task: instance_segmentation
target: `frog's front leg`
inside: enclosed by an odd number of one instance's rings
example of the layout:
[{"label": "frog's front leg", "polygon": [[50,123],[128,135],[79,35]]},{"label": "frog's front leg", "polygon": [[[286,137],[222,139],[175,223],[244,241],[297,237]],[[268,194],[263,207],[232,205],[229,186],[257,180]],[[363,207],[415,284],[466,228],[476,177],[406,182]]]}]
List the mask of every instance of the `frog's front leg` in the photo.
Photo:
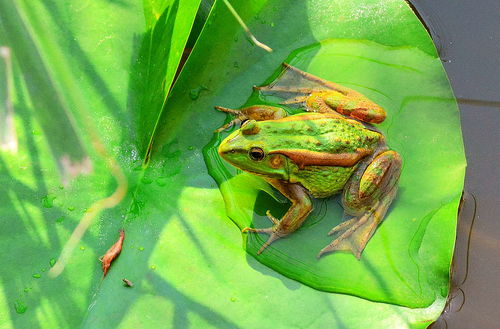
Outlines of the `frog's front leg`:
[{"label": "frog's front leg", "polygon": [[401,159],[398,153],[394,151],[385,151],[372,158],[370,162],[360,166],[355,172],[345,187],[342,200],[346,213],[355,215],[355,217],[336,226],[329,233],[329,235],[336,233],[340,234],[335,240],[320,251],[318,258],[327,253],[340,250],[349,250],[359,259],[366,245],[380,223],[383,219],[388,208],[395,197],[401,168]]},{"label": "frog's front leg", "polygon": [[299,228],[312,210],[312,202],[305,188],[298,184],[287,183],[282,181],[270,179],[267,181],[277,189],[293,203],[281,220],[279,220],[272,216],[268,210],[267,215],[268,217],[274,225],[271,227],[263,229],[245,228],[241,232],[246,232],[265,233],[270,235],[267,241],[263,245],[258,252],[258,254],[262,253],[271,243],[280,238],[285,237]]},{"label": "frog's front leg", "polygon": [[219,111],[235,115],[236,117],[228,123],[222,126],[215,131],[218,132],[231,127],[235,124],[241,123],[246,120],[254,120],[258,121],[269,120],[274,120],[286,117],[287,113],[283,108],[278,107],[263,105],[254,105],[256,106],[251,106],[240,109],[232,109],[216,106],[214,107]]}]

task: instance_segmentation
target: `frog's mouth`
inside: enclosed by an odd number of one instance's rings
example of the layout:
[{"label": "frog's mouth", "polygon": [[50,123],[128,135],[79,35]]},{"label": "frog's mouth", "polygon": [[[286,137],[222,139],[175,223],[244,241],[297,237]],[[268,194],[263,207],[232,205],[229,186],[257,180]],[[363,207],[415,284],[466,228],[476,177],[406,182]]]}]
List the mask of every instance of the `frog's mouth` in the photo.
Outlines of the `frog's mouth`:
[{"label": "frog's mouth", "polygon": [[[246,156],[247,151],[242,149],[237,149],[231,146],[223,141],[219,147],[218,149],[218,153],[220,157],[224,159],[224,160],[237,167],[240,168],[240,165],[237,163],[240,162],[244,156]],[[239,159],[240,161],[237,160]]]}]

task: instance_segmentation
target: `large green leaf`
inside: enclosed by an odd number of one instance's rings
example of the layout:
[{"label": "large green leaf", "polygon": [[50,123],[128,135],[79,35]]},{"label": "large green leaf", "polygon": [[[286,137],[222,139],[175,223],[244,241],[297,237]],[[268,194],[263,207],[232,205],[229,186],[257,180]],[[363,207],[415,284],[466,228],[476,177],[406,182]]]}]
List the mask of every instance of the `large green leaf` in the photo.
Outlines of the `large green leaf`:
[{"label": "large green leaf", "polygon": [[[131,170],[140,165],[184,49],[200,0],[130,1],[97,1],[74,3],[63,1],[35,1],[9,0],[0,2],[0,44],[10,50],[12,61],[2,60],[1,84],[10,84],[8,98],[3,91],[1,102],[11,104],[15,115],[18,152],[1,152],[0,177],[2,186],[0,214],[1,246],[7,251],[3,254],[0,275],[0,327],[36,328],[76,327],[82,322],[93,295],[99,286],[101,277],[96,259],[114,241],[123,216],[131,209],[135,178],[142,172]],[[127,173],[132,187],[128,197],[118,208],[100,215],[72,256],[65,272],[56,279],[49,279],[46,272],[54,263],[80,218],[94,209],[88,209],[93,202],[111,194],[116,189],[116,182],[106,166],[111,158],[100,159],[103,144]],[[67,187],[61,185],[58,165],[68,163],[60,160],[67,154],[74,164],[79,159],[91,158],[93,171],[89,176],[80,176]],[[72,163],[66,170],[74,174],[79,168]]]},{"label": "large green leaf", "polygon": [[[73,129],[94,161],[94,173],[77,179],[68,187],[60,187],[57,168],[50,154],[55,132],[35,121],[36,96],[26,85],[26,65],[18,62],[14,69],[16,127],[20,145],[18,154],[1,153],[1,180],[5,193],[1,194],[0,225],[3,268],[0,272],[0,328],[24,327],[68,328],[245,327],[425,328],[443,309],[448,289],[446,283],[453,244],[457,199],[463,181],[464,161],[456,108],[430,38],[404,1],[301,1],[232,1],[255,35],[275,49],[271,55],[251,45],[227,9],[217,2],[191,56],[172,91],[166,106],[162,106],[197,7],[197,1],[145,1],[142,8],[133,2],[101,1],[68,4],[60,0],[48,8],[46,2],[17,0],[1,3],[2,33],[0,37],[16,40],[12,26],[24,24],[44,68],[58,85],[42,84],[40,88],[55,89],[65,101],[67,112],[80,125]],[[380,261],[391,265],[381,276],[383,283],[400,274],[390,295],[366,274],[367,288],[357,286],[357,274],[319,278],[329,291],[352,285],[345,295],[313,289],[315,281],[308,278],[288,279],[304,269],[289,265],[290,256],[280,263],[273,253],[257,259],[251,255],[258,237],[247,245],[234,221],[241,226],[260,219],[263,209],[283,210],[288,206],[268,196],[270,188],[254,177],[236,174],[232,168],[225,168],[220,159],[211,155],[218,137],[212,133],[225,119],[213,110],[214,104],[236,107],[254,101],[251,86],[261,84],[278,69],[282,61],[293,57],[300,68],[352,87],[369,86],[374,88],[361,90],[390,109],[389,121],[382,127],[392,146],[403,154],[405,165],[401,192],[388,218],[367,248],[367,260],[377,259],[375,252],[381,249]],[[53,280],[45,274],[83,213],[92,202],[111,193],[117,185],[89,144],[93,141],[83,124],[85,115],[126,172],[131,190],[120,206],[102,213],[79,245],[62,275]],[[293,246],[306,243],[308,234],[319,240],[339,218],[335,200],[327,200],[328,216],[317,225],[311,225],[276,246],[289,252]],[[124,250],[103,281],[98,258],[115,241],[119,227],[126,228]],[[147,169],[140,166],[155,126],[154,154]],[[324,260],[331,263],[340,257],[354,270],[367,264],[365,259],[358,263],[344,255],[332,255]],[[226,177],[219,181],[224,200],[214,179],[208,174],[207,163],[211,169],[225,170]],[[419,207],[421,201],[441,205],[426,215]],[[419,155],[426,177],[418,177],[419,163],[412,162]],[[419,281],[418,299],[406,293]],[[121,286],[122,277],[136,283],[132,289]],[[420,85],[395,86],[402,78]],[[306,260],[319,273],[314,257]],[[329,63],[331,54],[344,66]],[[387,92],[388,97],[377,96],[376,90]],[[317,222],[321,217],[317,212],[310,222]],[[353,57],[356,51],[365,51],[364,56]],[[391,249],[405,241],[401,251]],[[15,57],[15,48],[23,44],[10,43]],[[339,49],[346,51],[342,60],[338,55]],[[371,70],[364,75],[361,68],[369,66]],[[442,163],[445,150],[451,157]],[[447,187],[449,198],[441,198]],[[378,304],[365,298],[386,301]],[[294,51],[308,47],[298,55]],[[435,83],[421,89],[423,83]]]}]

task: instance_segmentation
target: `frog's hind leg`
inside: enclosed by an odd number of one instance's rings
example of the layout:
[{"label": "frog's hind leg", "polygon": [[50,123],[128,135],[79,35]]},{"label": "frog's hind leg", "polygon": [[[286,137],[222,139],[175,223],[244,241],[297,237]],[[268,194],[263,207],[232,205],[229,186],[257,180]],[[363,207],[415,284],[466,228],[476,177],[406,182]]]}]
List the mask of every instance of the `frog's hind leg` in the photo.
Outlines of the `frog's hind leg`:
[{"label": "frog's hind leg", "polygon": [[397,191],[397,187],[394,187],[389,194],[386,195],[383,200],[379,201],[373,209],[362,214],[362,215],[354,217],[340,224],[332,229],[327,235],[339,234],[337,238],[319,252],[317,257],[319,258],[324,254],[336,251],[351,251],[359,260],[366,245],[383,219]]},{"label": "frog's hind leg", "polygon": [[269,84],[264,86],[254,86],[254,89],[258,91],[261,95],[268,96],[275,96],[285,100],[281,104],[286,105],[290,105],[302,108],[306,108],[306,102],[311,94],[337,90],[336,84],[330,82],[300,70],[288,64],[283,63],[284,69],[278,77]]},{"label": "frog's hind leg", "polygon": [[328,81],[303,71],[283,62],[285,69],[276,79],[266,86],[258,87],[254,87],[263,95],[270,95],[279,97],[285,100],[282,104],[297,106],[311,112],[330,113],[337,114],[352,118],[368,123],[380,123],[384,121],[386,117],[386,113],[383,108],[359,92],[334,82]]},{"label": "frog's hind leg", "polygon": [[347,213],[352,214],[356,214],[356,216],[334,227],[329,233],[330,236],[335,233],[339,234],[335,240],[320,251],[318,258],[327,253],[335,251],[350,251],[359,259],[366,245],[383,219],[391,203],[395,197],[401,168],[401,159],[398,153],[394,151],[381,151],[381,152],[359,167],[358,168],[345,186],[343,198],[343,205]]}]

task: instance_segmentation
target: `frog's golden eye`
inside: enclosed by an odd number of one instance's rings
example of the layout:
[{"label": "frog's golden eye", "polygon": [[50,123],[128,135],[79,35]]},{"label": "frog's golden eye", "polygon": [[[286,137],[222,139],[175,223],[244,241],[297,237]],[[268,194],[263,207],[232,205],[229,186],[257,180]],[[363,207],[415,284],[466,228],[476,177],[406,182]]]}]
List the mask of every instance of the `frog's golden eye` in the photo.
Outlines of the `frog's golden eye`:
[{"label": "frog's golden eye", "polygon": [[260,148],[256,147],[252,147],[249,152],[249,158],[255,161],[261,161],[264,157],[265,156],[264,151]]}]

